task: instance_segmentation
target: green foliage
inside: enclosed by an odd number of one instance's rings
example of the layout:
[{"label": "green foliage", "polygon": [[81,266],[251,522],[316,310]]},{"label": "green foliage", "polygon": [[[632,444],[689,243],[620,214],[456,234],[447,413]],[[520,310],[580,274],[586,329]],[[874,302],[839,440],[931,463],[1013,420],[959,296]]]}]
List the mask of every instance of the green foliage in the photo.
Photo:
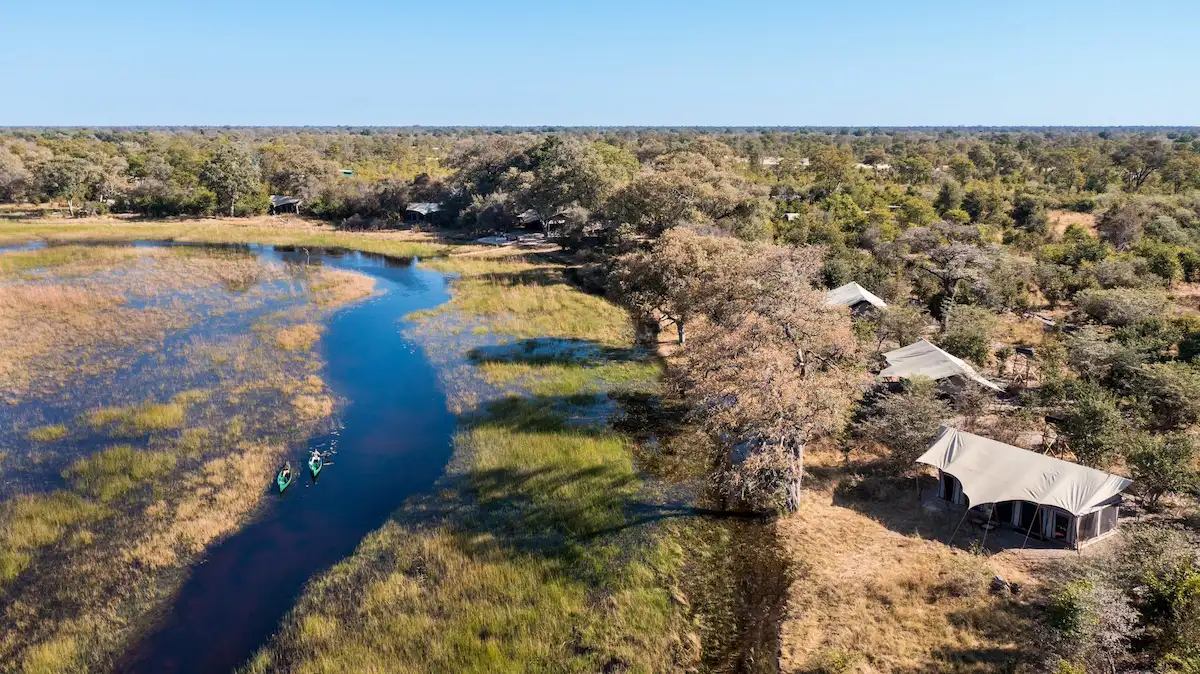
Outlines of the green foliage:
[{"label": "green foliage", "polygon": [[176,465],[176,457],[168,452],[138,451],[127,445],[116,445],[88,457],[78,460],[62,474],[78,489],[105,502],[121,497],[140,485],[170,473]]},{"label": "green foliage", "polygon": [[1118,402],[1115,396],[1096,384],[1082,382],[1070,387],[1068,394],[1073,401],[1061,413],[1060,429],[1077,459],[1083,464],[1100,468],[1106,467],[1118,453],[1121,447],[1127,425],[1118,407]]},{"label": "green foliage", "polygon": [[991,343],[997,320],[995,314],[983,307],[962,304],[953,306],[946,318],[946,328],[938,343],[941,347],[954,355],[971,360],[979,364],[986,364],[991,353]]},{"label": "green foliage", "polygon": [[222,203],[228,204],[229,214],[233,216],[240,198],[261,189],[258,167],[252,155],[245,150],[231,143],[226,143],[219,146],[205,164],[199,175],[200,181],[214,193]]},{"label": "green foliage", "polygon": [[1164,314],[1168,300],[1164,293],[1131,289],[1090,289],[1079,292],[1075,297],[1075,301],[1080,310],[1090,318],[1105,324],[1116,326],[1125,326],[1140,320]]},{"label": "green foliage", "polygon": [[1150,363],[1137,369],[1131,383],[1132,392],[1143,410],[1148,422],[1156,428],[1165,430],[1184,428],[1200,421],[1200,366],[1179,362]]},{"label": "green foliage", "polygon": [[864,418],[854,425],[854,433],[863,440],[884,445],[891,449],[889,463],[896,472],[906,472],[915,469],[915,459],[926,450],[936,436],[942,422],[952,415],[950,408],[937,394],[936,382],[922,377],[917,377],[906,381],[903,393],[887,393],[880,397],[866,410]]},{"label": "green foliage", "polygon": [[1126,461],[1130,468],[1136,487],[1150,508],[1157,508],[1163,496],[1185,492],[1196,487],[1198,476],[1195,466],[1197,450],[1194,440],[1190,436],[1180,433],[1158,436],[1146,433],[1136,433],[1129,439],[1126,451]]}]

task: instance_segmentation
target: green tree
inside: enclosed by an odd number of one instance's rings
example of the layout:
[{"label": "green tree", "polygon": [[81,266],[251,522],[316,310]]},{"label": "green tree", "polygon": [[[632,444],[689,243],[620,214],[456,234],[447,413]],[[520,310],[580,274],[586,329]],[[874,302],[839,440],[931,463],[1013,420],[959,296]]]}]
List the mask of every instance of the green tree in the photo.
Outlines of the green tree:
[{"label": "green tree", "polygon": [[235,214],[235,206],[239,196],[244,196],[254,191],[260,187],[258,166],[250,153],[238,146],[226,143],[217,147],[201,171],[200,178],[202,183],[216,194],[222,203],[228,204],[230,217]]},{"label": "green tree", "polygon": [[86,160],[78,157],[55,157],[34,166],[34,178],[40,192],[47,197],[53,199],[62,199],[66,201],[71,215],[75,216],[75,202],[86,199],[97,174],[96,167]]},{"label": "green tree", "polygon": [[944,216],[947,212],[960,209],[963,202],[964,195],[964,191],[961,185],[957,182],[948,180],[942,183],[937,196],[933,204],[937,211]]},{"label": "green tree", "polygon": [[971,305],[957,304],[949,312],[946,319],[946,328],[940,340],[940,346],[954,355],[971,360],[979,364],[986,364],[991,352],[991,342],[997,319],[992,312],[983,307]]},{"label": "green tree", "polygon": [[1073,403],[1060,412],[1059,428],[1067,440],[1070,448],[1081,463],[1098,468],[1105,468],[1118,453],[1125,435],[1126,423],[1118,407],[1116,397],[1097,384],[1082,382],[1073,385],[1068,391]]},{"label": "green tree", "polygon": [[1195,466],[1197,450],[1194,440],[1186,434],[1176,433],[1160,436],[1143,432],[1134,434],[1129,438],[1126,453],[1126,461],[1130,468],[1136,486],[1149,508],[1156,509],[1164,496],[1186,492],[1196,488],[1198,477]]},{"label": "green tree", "polygon": [[935,381],[921,377],[906,380],[904,390],[899,393],[886,393],[872,404],[862,419],[854,425],[854,433],[863,440],[884,445],[891,450],[888,463],[898,474],[916,469],[915,460],[926,451],[937,435],[941,424],[954,413],[938,395]]}]

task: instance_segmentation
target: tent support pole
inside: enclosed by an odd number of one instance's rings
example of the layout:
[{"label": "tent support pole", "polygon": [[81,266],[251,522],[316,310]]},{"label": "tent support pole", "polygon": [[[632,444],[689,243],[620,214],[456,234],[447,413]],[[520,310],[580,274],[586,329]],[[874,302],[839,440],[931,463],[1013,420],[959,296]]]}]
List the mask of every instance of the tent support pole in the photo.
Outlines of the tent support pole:
[{"label": "tent support pole", "polygon": [[947,544],[950,545],[961,526],[967,517],[971,508],[969,506],[964,513],[958,524],[955,528]]},{"label": "tent support pole", "polygon": [[1040,505],[1039,503],[1036,509],[1035,507],[1035,514],[1032,522],[1028,530],[1021,549],[1024,549],[1028,541],[1032,531],[1032,529],[1038,520],[1038,515],[1040,512]]},{"label": "tent support pole", "polygon": [[988,531],[988,526],[992,520],[992,516],[994,513],[994,503],[993,505],[993,509],[988,518],[984,524],[983,531],[983,535],[981,540],[980,547],[982,551],[986,551],[986,539]]}]

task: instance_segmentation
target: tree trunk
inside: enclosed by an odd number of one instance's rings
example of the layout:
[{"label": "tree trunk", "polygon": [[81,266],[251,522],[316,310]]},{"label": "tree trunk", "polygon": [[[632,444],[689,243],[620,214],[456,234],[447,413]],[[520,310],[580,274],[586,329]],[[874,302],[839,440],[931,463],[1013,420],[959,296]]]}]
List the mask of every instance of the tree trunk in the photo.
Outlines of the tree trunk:
[{"label": "tree trunk", "polygon": [[794,513],[799,509],[801,496],[801,484],[803,468],[803,458],[804,444],[797,442],[790,450],[790,467],[785,508],[790,513]]},{"label": "tree trunk", "polygon": [[67,200],[69,211],[70,217],[74,217],[73,199],[69,198]]},{"label": "tree trunk", "polygon": [[236,192],[231,193],[230,208],[230,218],[234,217],[234,211],[236,199]]},{"label": "tree trunk", "polygon": [[676,324],[678,340],[678,344],[681,346],[685,345],[685,328],[683,320],[677,320]]}]

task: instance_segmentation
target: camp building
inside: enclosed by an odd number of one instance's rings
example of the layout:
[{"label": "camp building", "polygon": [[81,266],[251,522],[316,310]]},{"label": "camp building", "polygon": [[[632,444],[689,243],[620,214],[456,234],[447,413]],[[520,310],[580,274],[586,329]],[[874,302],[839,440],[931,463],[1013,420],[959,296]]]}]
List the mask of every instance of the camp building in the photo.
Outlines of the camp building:
[{"label": "camp building", "polygon": [[880,372],[879,376],[884,379],[909,379],[915,376],[921,376],[937,381],[944,381],[956,386],[962,386],[968,380],[1000,393],[1001,388],[982,376],[969,364],[922,338],[910,345],[883,354],[889,366]]},{"label": "camp building", "polygon": [[937,439],[917,461],[938,469],[938,496],[947,501],[970,508],[991,505],[991,518],[1000,525],[1014,528],[1022,533],[1077,549],[1111,534],[1117,527],[1121,492],[1131,484],[1132,480],[944,426]]},{"label": "camp building", "polygon": [[826,306],[840,306],[849,307],[853,313],[860,313],[872,308],[883,309],[888,305],[881,299],[864,288],[856,282],[851,282],[827,292],[826,301]]}]

